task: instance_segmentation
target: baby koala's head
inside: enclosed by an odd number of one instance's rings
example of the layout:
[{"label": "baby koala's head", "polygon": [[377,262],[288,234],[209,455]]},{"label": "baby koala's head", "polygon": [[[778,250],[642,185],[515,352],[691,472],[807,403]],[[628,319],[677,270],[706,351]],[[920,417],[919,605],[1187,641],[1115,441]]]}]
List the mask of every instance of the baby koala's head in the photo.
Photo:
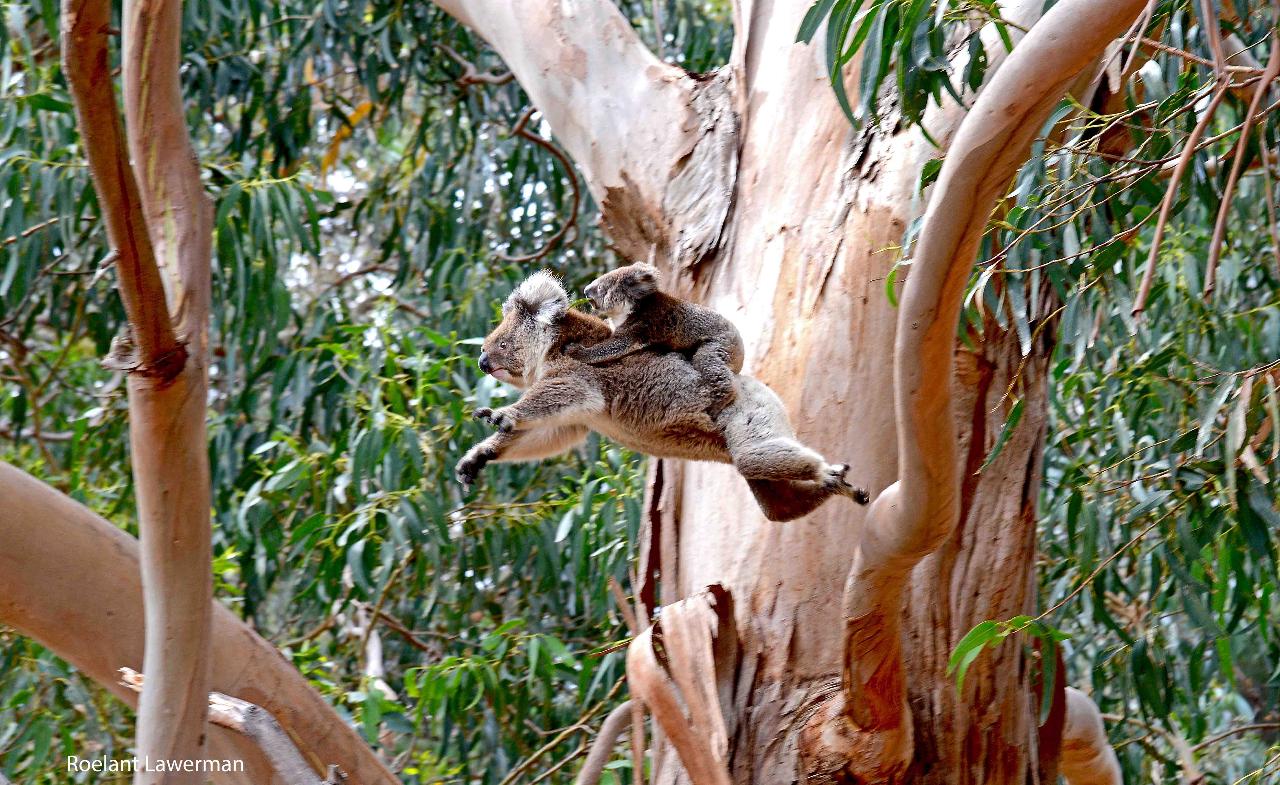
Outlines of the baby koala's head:
[{"label": "baby koala's head", "polygon": [[625,319],[638,301],[658,291],[659,283],[659,272],[654,266],[643,263],[635,263],[611,271],[597,278],[584,289],[584,294],[594,308],[601,316],[610,320],[615,326]]}]

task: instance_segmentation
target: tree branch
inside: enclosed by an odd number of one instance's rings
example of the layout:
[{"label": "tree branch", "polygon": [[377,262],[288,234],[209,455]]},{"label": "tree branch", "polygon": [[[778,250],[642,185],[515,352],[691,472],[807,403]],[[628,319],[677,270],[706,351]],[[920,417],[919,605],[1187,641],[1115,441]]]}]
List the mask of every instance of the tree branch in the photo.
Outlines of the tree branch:
[{"label": "tree branch", "polygon": [[601,207],[602,219],[613,244],[628,258],[644,259],[653,246],[683,262],[696,263],[716,245],[732,202],[736,166],[701,166],[699,159],[736,161],[737,114],[726,110],[732,93],[728,70],[719,78],[699,80],[652,55],[611,0],[580,0],[569,9],[553,0],[436,0],[437,5],[479,34],[497,51],[549,124],[556,140],[580,168],[589,191]]},{"label": "tree branch", "polygon": [[[179,81],[181,5],[177,0],[132,0],[125,4],[122,60],[126,117],[131,134],[122,139],[105,43],[112,5],[104,0],[66,0],[62,13],[64,57],[90,164],[118,257],[120,289],[128,307],[132,335],[122,335],[112,347],[127,355],[137,346],[137,363],[113,356],[129,368],[130,440],[141,537],[146,640],[145,666],[152,683],[139,702],[137,753],[143,759],[204,759],[211,625],[210,489],[205,426],[207,329],[210,296],[211,208],[187,134]],[[139,772],[134,781],[198,785],[200,772]]]},{"label": "tree branch", "polygon": [[575,785],[597,785],[605,766],[608,762],[618,737],[631,721],[633,701],[627,700],[615,707],[606,717],[589,751],[585,761],[575,780]]},{"label": "tree branch", "polygon": [[1069,785],[1122,785],[1122,775],[1118,760],[1108,741],[1101,714],[1092,700],[1082,692],[1072,687],[1067,687],[1065,691],[1067,704],[1066,719],[1063,736],[1060,772]]},{"label": "tree branch", "polygon": [[[271,713],[253,703],[213,691],[209,696],[208,718],[211,724],[237,732],[253,742],[264,753],[278,777],[291,785],[328,785],[307,762],[286,732]],[[123,667],[120,671],[122,684],[138,693],[144,693],[144,676],[131,668]]]},{"label": "tree branch", "polygon": [[[139,542],[81,505],[6,463],[0,465],[0,572],[0,622],[37,641],[132,706],[138,697],[118,683],[118,667],[141,668],[143,657],[143,590],[139,577]],[[348,774],[347,785],[398,785],[398,780],[280,652],[225,608],[211,602],[212,632],[209,682],[212,689],[253,701],[275,716],[313,763],[332,761]],[[239,785],[265,785],[263,780],[242,774],[218,780]],[[233,737],[214,727],[210,738],[223,750]],[[236,749],[243,754],[253,748],[241,744]]]},{"label": "tree branch", "polygon": [[88,163],[110,240],[117,253],[118,286],[132,330],[132,340],[137,349],[135,372],[168,381],[184,366],[185,350],[178,342],[167,309],[164,288],[142,210],[141,199],[129,159],[111,78],[107,44],[111,19],[111,3],[104,0],[64,0],[61,31],[64,66]]},{"label": "tree branch", "polygon": [[[1069,86],[1140,13],[1146,0],[1067,0],[1054,6],[1029,32],[983,90],[961,124],[932,192],[899,311],[895,348],[895,384],[899,477],[872,506],[846,587],[844,607],[846,626],[843,686],[844,735],[853,749],[875,747],[878,766],[903,769],[911,762],[912,737],[906,701],[901,634],[902,607],[906,582],[914,566],[949,537],[958,520],[960,483],[952,404],[953,364],[956,330],[964,291],[990,212],[1027,156],[1030,145]],[[852,753],[853,767],[864,756]]]},{"label": "tree branch", "polygon": [[210,270],[213,205],[204,191],[196,155],[189,139],[180,81],[182,4],[176,0],[128,0],[124,12],[122,69],[129,150],[137,165],[142,206],[157,261],[165,274],[169,308],[180,334],[203,365],[211,291]]}]

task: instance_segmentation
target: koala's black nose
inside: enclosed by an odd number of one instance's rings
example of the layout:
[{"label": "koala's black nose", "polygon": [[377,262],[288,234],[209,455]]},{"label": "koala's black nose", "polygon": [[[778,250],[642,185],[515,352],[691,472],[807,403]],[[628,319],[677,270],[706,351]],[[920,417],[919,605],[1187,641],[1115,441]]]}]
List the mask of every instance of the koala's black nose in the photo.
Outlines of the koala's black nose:
[{"label": "koala's black nose", "polygon": [[492,371],[492,365],[486,352],[482,352],[478,360],[478,364],[481,371],[487,374]]}]

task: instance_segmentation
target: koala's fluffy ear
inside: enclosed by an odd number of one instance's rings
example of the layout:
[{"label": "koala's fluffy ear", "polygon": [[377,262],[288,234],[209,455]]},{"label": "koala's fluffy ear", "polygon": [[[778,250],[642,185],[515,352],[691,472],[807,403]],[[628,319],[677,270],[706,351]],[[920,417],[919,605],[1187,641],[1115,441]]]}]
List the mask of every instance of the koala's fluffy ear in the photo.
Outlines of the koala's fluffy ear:
[{"label": "koala's fluffy ear", "polygon": [[566,313],[568,306],[567,296],[542,302],[535,313],[535,319],[542,324],[550,325],[559,321]]},{"label": "koala's fluffy ear", "polygon": [[659,289],[659,272],[656,267],[643,263],[632,264],[633,269],[627,280],[627,287],[633,297],[638,299],[653,293]]},{"label": "koala's fluffy ear", "polygon": [[549,271],[543,270],[535,273],[525,280],[511,295],[504,306],[504,311],[517,306],[523,311],[533,316],[537,322],[548,325],[553,324],[563,317],[568,307],[568,296],[559,280]]}]

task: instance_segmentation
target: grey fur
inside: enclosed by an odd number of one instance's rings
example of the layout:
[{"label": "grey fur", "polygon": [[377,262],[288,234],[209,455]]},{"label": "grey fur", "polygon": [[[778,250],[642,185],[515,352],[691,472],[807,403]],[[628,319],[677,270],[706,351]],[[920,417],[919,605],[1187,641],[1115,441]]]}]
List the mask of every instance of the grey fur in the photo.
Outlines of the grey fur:
[{"label": "grey fur", "polygon": [[[653,456],[732,463],[744,477],[765,514],[771,520],[790,520],[808,513],[834,495],[843,495],[865,505],[868,495],[845,481],[846,464],[832,464],[796,439],[780,399],[764,384],[749,376],[734,376],[738,395],[715,419],[708,414],[703,376],[682,354],[642,348],[599,366],[574,359],[572,348],[594,345],[611,337],[608,327],[595,317],[567,308],[568,297],[556,281],[553,291],[544,288],[548,276],[527,287],[523,283],[508,301],[503,320],[485,340],[483,357],[493,374],[526,390],[516,403],[494,410],[480,409],[474,414],[496,426],[497,432],[471,448],[455,468],[460,483],[471,484],[488,462],[533,460],[557,454],[581,443],[590,429],[630,448]],[[547,324],[538,317],[549,312],[559,314]]]},{"label": "grey fur", "polygon": [[730,321],[712,309],[660,292],[659,270],[648,264],[638,263],[615,269],[597,278],[583,292],[600,314],[612,320],[615,328],[611,337],[593,346],[569,352],[574,358],[589,364],[607,363],[646,348],[662,348],[686,354],[701,375],[709,401],[708,412],[714,418],[735,398],[735,376],[742,371],[744,351],[741,335]]}]

